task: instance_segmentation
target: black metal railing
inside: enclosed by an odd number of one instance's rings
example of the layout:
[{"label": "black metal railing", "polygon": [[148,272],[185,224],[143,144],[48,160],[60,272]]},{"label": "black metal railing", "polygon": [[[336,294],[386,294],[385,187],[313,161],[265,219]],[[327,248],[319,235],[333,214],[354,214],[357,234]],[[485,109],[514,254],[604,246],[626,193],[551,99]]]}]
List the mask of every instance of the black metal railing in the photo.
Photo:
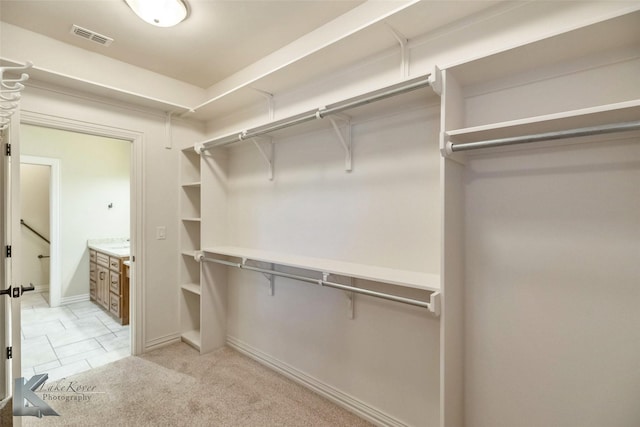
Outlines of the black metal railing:
[{"label": "black metal railing", "polygon": [[20,223],[43,240],[49,244],[50,244],[50,241],[44,236],[40,233],[34,229],[29,225],[22,219],[21,218]]}]

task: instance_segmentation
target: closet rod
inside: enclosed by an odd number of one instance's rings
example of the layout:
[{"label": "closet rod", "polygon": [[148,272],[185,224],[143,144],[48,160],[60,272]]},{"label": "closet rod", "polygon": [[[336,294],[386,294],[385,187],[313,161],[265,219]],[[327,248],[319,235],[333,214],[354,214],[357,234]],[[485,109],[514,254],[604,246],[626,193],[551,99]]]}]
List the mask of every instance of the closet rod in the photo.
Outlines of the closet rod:
[{"label": "closet rod", "polygon": [[321,119],[330,115],[339,113],[349,109],[365,105],[377,101],[425,87],[430,86],[430,74],[422,76],[378,90],[374,91],[323,107],[315,109],[293,116],[235,134],[213,139],[198,145],[200,152],[214,148],[223,146],[247,139],[259,136],[316,119]]},{"label": "closet rod", "polygon": [[449,142],[448,149],[450,153],[477,149],[488,148],[528,143],[562,139],[576,137],[588,136],[636,130],[640,130],[640,121],[634,121],[632,122],[627,122],[594,126],[551,132],[493,139],[466,143],[453,143]]},{"label": "closet rod", "polygon": [[334,288],[388,300],[416,306],[428,309],[429,311],[433,311],[431,303],[384,293],[340,284],[332,282],[322,279],[318,279],[266,269],[255,267],[240,263],[235,263],[223,260],[212,258],[202,257],[198,260],[216,263],[224,265],[266,274],[293,279],[308,283]]}]

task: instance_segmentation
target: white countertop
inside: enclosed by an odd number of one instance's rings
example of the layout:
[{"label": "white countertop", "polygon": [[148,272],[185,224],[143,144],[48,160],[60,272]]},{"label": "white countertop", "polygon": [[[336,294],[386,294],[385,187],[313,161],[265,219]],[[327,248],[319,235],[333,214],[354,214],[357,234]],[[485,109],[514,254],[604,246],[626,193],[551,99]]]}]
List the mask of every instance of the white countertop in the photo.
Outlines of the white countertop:
[{"label": "white countertop", "polygon": [[111,256],[117,257],[121,258],[130,256],[130,243],[128,239],[124,238],[115,238],[111,239],[96,239],[88,240],[88,248],[105,253]]}]

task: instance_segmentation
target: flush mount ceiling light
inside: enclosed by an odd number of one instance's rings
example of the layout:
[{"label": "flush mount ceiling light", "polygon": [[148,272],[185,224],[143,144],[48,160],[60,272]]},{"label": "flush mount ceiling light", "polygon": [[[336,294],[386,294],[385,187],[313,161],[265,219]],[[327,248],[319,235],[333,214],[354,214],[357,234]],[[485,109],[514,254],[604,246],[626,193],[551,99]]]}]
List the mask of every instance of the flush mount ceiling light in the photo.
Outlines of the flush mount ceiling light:
[{"label": "flush mount ceiling light", "polygon": [[153,25],[161,27],[170,27],[176,25],[185,19],[188,14],[188,9],[186,3],[182,0],[125,0],[128,6],[144,21]]}]

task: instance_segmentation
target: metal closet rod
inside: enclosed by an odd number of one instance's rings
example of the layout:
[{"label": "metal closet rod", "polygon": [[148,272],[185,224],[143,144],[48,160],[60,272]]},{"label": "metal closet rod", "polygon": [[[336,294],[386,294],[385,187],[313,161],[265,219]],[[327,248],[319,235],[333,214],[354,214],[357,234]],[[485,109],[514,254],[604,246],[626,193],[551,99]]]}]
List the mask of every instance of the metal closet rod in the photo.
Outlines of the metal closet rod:
[{"label": "metal closet rod", "polygon": [[232,262],[213,258],[201,257],[201,261],[211,262],[246,270],[297,280],[304,282],[343,290],[388,300],[425,308],[433,312],[431,303],[384,293],[331,282],[323,279],[318,279],[287,273],[251,266],[245,264]]},{"label": "metal closet rod", "polygon": [[449,150],[451,153],[456,152],[520,144],[546,141],[578,137],[604,134],[627,131],[640,130],[640,121],[626,122],[587,127],[551,132],[493,139],[466,143],[449,143]]},{"label": "metal closet rod", "polygon": [[240,133],[214,139],[200,144],[200,151],[206,150],[227,145],[240,141],[260,136],[299,124],[317,119],[321,119],[327,116],[338,113],[384,99],[425,87],[430,86],[430,74],[419,77],[362,95],[323,107],[318,108],[293,116],[282,119],[268,124],[244,131]]}]

